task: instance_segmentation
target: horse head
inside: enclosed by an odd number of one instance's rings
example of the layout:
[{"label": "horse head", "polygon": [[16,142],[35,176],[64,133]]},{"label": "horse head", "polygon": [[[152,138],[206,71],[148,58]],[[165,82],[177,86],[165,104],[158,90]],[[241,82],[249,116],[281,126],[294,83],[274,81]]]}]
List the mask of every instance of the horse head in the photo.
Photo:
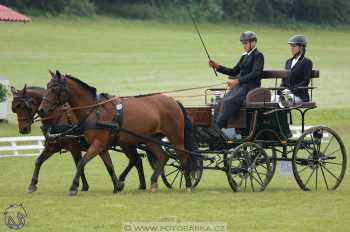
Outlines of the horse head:
[{"label": "horse head", "polygon": [[67,102],[69,98],[69,94],[66,86],[65,79],[65,75],[63,75],[58,71],[57,70],[55,74],[51,71],[49,71],[52,77],[50,81],[48,82],[47,87],[47,92],[42,101],[39,107],[38,112],[39,116],[42,117],[47,117],[49,113],[56,109],[58,107],[62,105]]},{"label": "horse head", "polygon": [[27,88],[26,84],[22,90],[16,90],[15,87],[11,87],[11,91],[13,96],[12,107],[12,112],[17,114],[18,123],[19,127],[19,132],[23,134],[29,134],[31,131],[31,126],[34,120],[34,116],[37,111],[39,104],[35,101],[33,97],[29,95],[27,89]]}]

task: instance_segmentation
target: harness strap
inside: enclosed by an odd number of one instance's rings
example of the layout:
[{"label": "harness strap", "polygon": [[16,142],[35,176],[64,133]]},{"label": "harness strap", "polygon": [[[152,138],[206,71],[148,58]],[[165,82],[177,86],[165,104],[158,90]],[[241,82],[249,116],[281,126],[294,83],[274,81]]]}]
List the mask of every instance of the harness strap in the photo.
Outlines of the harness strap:
[{"label": "harness strap", "polygon": [[[76,107],[71,107],[70,110],[75,111],[75,110],[88,109],[93,108],[98,106],[103,105],[110,102],[119,99],[117,98],[122,98],[139,97],[150,96],[160,94],[167,94],[171,93],[180,92],[198,89],[202,89],[210,87],[220,86],[221,85],[226,84],[226,82],[224,82],[220,83],[211,85],[202,86],[190,88],[180,89],[168,91],[152,93],[148,94],[137,95],[129,96],[124,96],[120,97],[116,96],[109,99],[101,102],[99,101],[95,104],[88,105]],[[41,121],[50,119],[52,117],[45,117],[47,118],[42,118],[36,121]],[[98,95],[95,97],[97,98],[100,96]],[[63,108],[62,111],[64,111]]]}]

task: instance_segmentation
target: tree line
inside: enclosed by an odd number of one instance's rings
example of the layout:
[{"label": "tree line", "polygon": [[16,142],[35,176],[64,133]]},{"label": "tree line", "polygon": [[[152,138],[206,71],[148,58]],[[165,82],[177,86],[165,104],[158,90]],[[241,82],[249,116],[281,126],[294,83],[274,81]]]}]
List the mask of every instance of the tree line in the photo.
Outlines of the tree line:
[{"label": "tree line", "polygon": [[344,0],[142,0],[0,0],[0,4],[3,4],[33,15],[58,15],[62,14],[84,16],[88,16],[96,14],[105,14],[123,17],[141,19],[156,19],[185,20],[188,16],[185,7],[189,7],[196,17],[203,20],[214,21],[225,21],[274,23],[278,24],[282,22],[301,22],[323,24],[350,24],[350,0]]}]

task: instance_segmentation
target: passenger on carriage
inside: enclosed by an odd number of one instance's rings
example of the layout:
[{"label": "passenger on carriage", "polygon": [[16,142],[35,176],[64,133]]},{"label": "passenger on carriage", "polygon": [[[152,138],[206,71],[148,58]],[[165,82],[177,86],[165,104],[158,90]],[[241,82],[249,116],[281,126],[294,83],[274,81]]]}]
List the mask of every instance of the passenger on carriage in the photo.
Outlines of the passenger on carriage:
[{"label": "passenger on carriage", "polygon": [[229,90],[225,95],[222,101],[217,107],[215,111],[218,112],[215,116],[215,122],[219,128],[226,128],[229,119],[239,113],[241,105],[242,105],[249,91],[255,88],[260,87],[261,83],[261,77],[264,65],[264,55],[256,48],[257,40],[257,34],[251,31],[248,31],[241,34],[240,39],[245,52],[244,52],[236,65],[232,68],[225,67],[212,60],[209,61],[209,66],[219,72],[229,76],[228,84]]},{"label": "passenger on carriage", "polygon": [[310,83],[313,65],[311,60],[305,57],[307,41],[306,37],[302,35],[294,35],[289,39],[288,44],[290,45],[292,57],[286,61],[285,65],[285,69],[290,71],[286,78],[283,78],[280,87],[286,88],[284,90],[280,90],[276,93],[279,95],[274,95],[270,98],[272,102],[279,102],[280,95],[290,92],[290,97],[294,99],[294,103],[306,102],[310,101],[308,89],[301,89],[298,87],[308,87],[309,83]]}]

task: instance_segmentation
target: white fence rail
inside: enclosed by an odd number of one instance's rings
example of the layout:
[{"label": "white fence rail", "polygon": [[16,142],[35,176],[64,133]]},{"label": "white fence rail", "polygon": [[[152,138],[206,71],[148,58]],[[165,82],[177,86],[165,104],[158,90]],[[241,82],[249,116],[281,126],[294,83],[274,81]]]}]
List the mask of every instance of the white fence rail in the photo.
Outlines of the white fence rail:
[{"label": "white fence rail", "polygon": [[[44,136],[25,136],[21,137],[0,137],[0,158],[9,157],[25,157],[38,156],[44,148],[44,143],[45,139]],[[290,128],[292,132],[294,140],[295,139],[301,136],[301,126],[295,125],[291,125]],[[309,128],[314,126],[305,126],[305,130]]]},{"label": "white fence rail", "polygon": [[9,157],[23,157],[38,156],[43,149],[44,147],[44,143],[45,139],[44,136],[24,136],[22,137],[0,137],[0,158]]}]

